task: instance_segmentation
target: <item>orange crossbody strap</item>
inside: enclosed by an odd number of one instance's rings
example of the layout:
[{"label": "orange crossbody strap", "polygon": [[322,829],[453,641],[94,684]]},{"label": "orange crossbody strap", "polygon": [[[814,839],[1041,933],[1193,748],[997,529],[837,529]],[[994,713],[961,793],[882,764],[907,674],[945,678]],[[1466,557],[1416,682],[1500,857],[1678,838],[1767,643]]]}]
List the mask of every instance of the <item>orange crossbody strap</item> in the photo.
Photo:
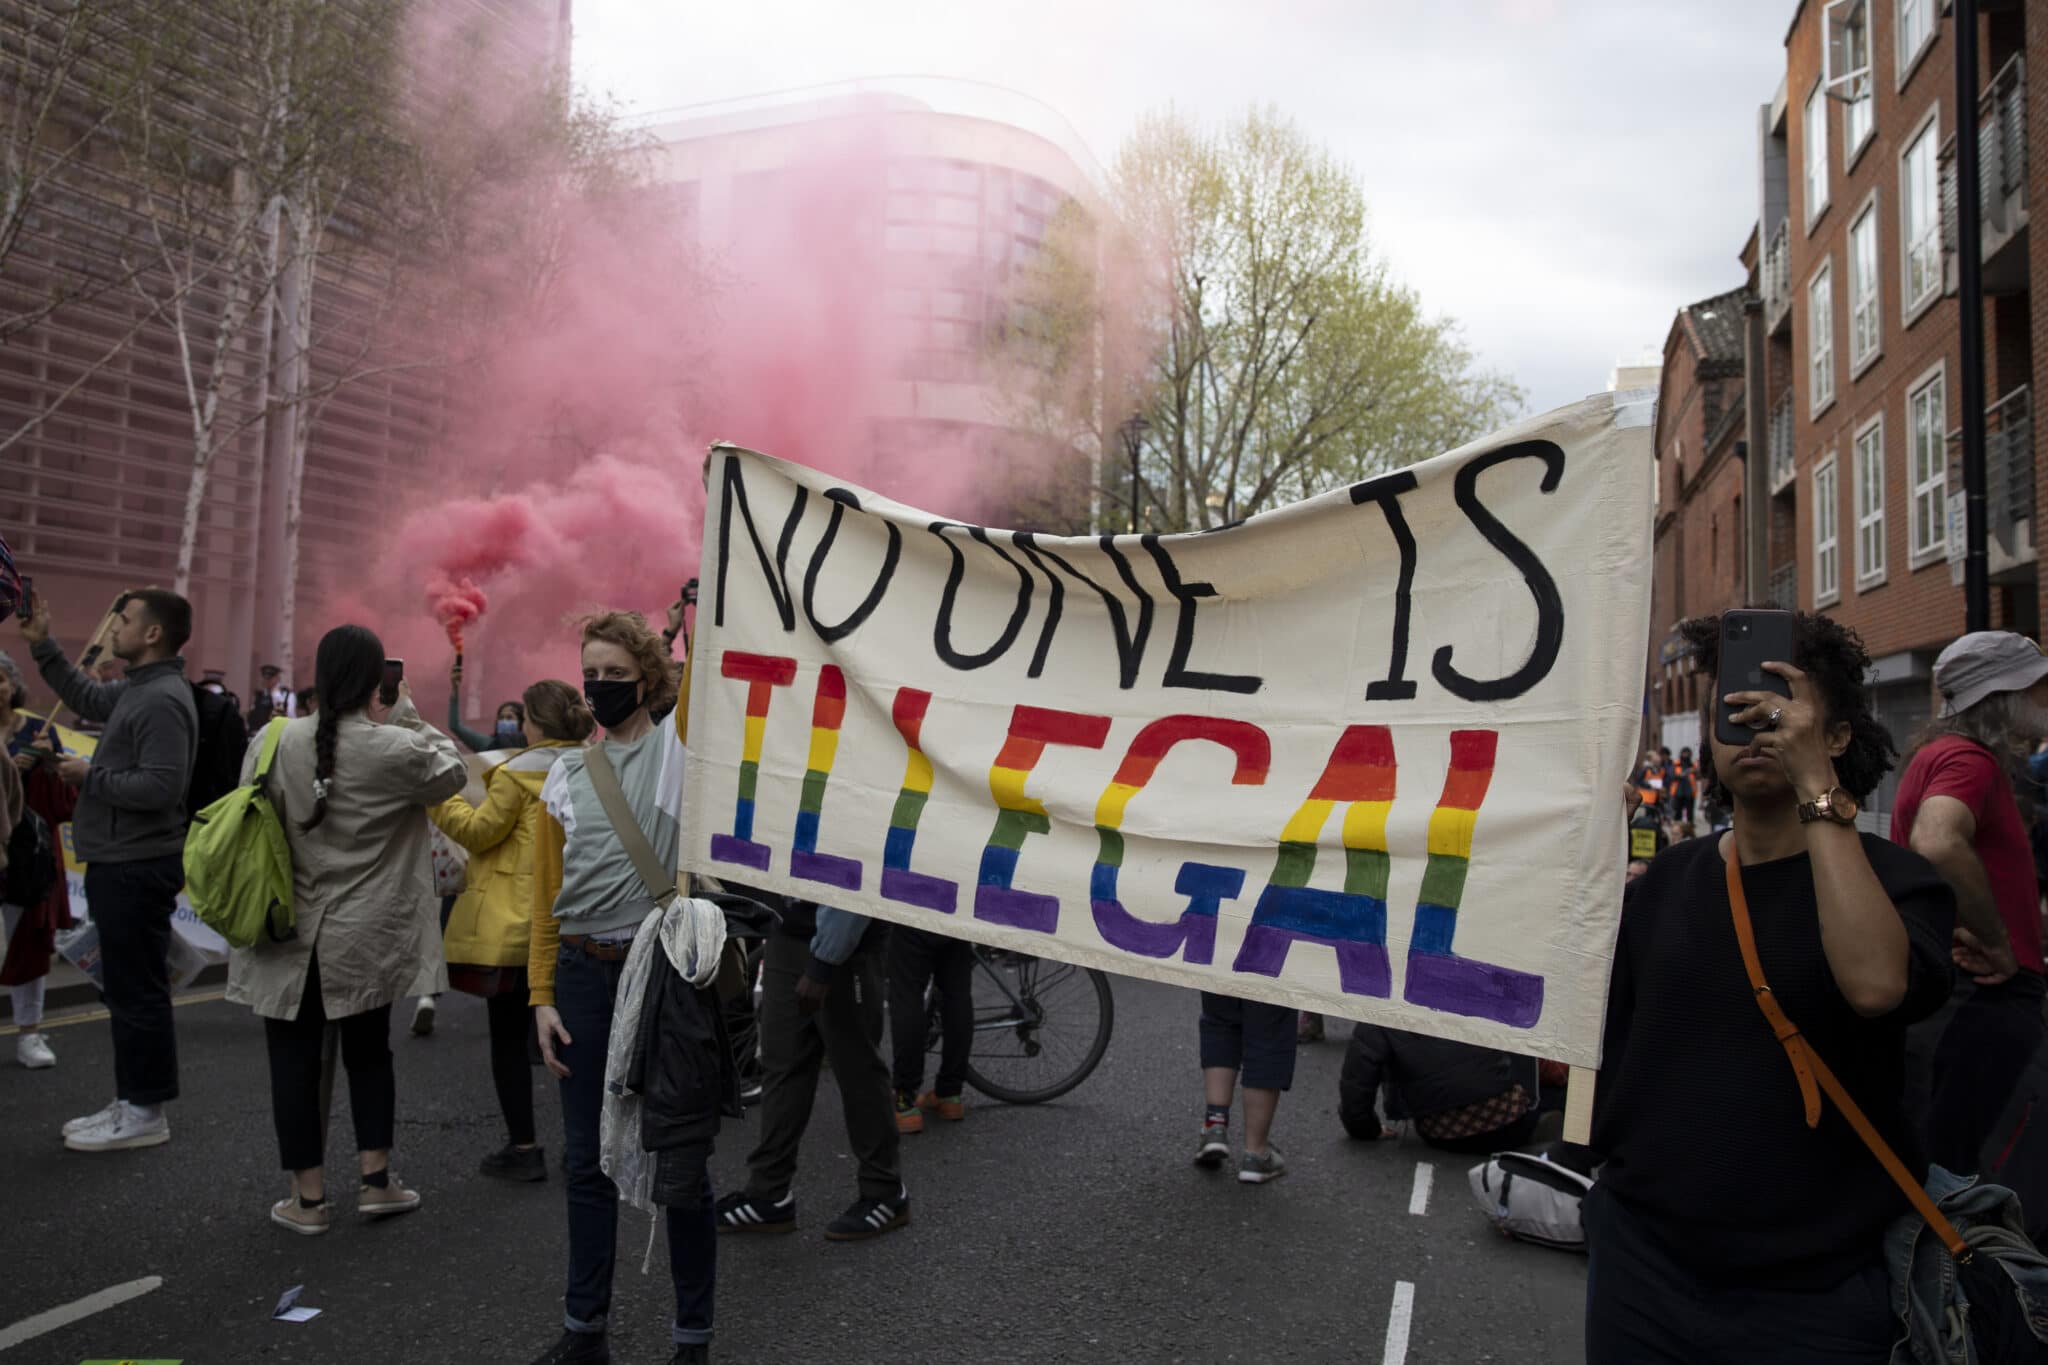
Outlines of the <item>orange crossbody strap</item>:
[{"label": "orange crossbody strap", "polygon": [[1793,1066],[1805,1104],[1807,1125],[1814,1128],[1821,1117],[1817,1082],[1919,1214],[1959,1262],[1969,1260],[1971,1250],[1959,1230],[1947,1219],[1862,1112],[1859,1106],[1780,1007],[1762,972],[1732,836],[1725,868],[1732,919],[1753,996]]}]

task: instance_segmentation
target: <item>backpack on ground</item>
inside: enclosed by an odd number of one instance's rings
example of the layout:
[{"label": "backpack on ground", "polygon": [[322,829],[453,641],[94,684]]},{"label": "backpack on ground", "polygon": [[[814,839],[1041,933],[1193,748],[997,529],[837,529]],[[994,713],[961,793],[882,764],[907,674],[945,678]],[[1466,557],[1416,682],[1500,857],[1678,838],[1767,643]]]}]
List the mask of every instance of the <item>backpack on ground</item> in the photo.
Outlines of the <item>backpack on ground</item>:
[{"label": "backpack on ground", "polygon": [[1503,1152],[1470,1169],[1468,1182],[1481,1209],[1504,1237],[1584,1253],[1586,1244],[1581,1218],[1581,1204],[1594,1182],[1587,1150],[1559,1142],[1539,1153]]},{"label": "backpack on ground", "polygon": [[266,936],[278,943],[294,937],[292,862],[283,824],[267,793],[267,779],[286,720],[278,718],[265,729],[259,758],[251,783],[233,789],[196,813],[187,836],[183,858],[186,894],[197,917],[236,948],[247,948]]},{"label": "backpack on ground", "polygon": [[25,908],[37,907],[46,899],[62,874],[61,858],[54,833],[49,824],[35,811],[25,808],[7,843],[7,861],[4,874],[0,874],[0,901]]},{"label": "backpack on ground", "polygon": [[197,717],[197,748],[185,804],[188,820],[237,788],[249,738],[238,698],[231,693],[214,691],[195,683],[192,691]]}]

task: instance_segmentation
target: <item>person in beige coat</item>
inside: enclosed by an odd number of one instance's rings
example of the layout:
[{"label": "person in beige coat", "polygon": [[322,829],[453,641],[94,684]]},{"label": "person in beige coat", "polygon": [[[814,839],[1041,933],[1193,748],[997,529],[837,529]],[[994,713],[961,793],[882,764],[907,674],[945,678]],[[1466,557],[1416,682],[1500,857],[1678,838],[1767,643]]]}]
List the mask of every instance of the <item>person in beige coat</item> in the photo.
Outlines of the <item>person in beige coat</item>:
[{"label": "person in beige coat", "polygon": [[[324,1178],[324,1126],[320,1093],[322,1037],[327,1023],[338,1025],[362,1176],[357,1211],[369,1217],[410,1212],[420,1200],[389,1171],[395,1116],[395,1084],[388,1042],[391,1005],[429,979],[438,990],[446,984],[429,856],[427,808],[459,792],[468,775],[452,741],[420,719],[402,685],[394,704],[380,699],[385,649],[368,628],[345,624],[322,637],[315,660],[319,714],[286,722],[266,784],[292,849],[295,935],[283,943],[264,941],[232,953],[227,999],[250,1006],[265,1022],[275,1124],[283,1167],[293,1176],[291,1194],[271,1207],[271,1220],[299,1234],[323,1233],[329,1225]],[[243,777],[250,781],[262,745],[252,742]]]}]

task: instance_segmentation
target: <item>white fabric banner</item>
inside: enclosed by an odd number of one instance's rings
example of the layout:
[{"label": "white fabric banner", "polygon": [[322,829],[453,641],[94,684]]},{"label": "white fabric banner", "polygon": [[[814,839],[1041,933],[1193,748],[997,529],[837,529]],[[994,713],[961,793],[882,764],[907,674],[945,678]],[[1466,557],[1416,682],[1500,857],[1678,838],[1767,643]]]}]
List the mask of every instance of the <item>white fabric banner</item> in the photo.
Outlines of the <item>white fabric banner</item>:
[{"label": "white fabric banner", "polygon": [[1206,534],[1061,539],[955,523],[750,450],[714,447],[689,722],[682,864],[699,873],[1055,959],[1596,1066],[1626,848],[1622,794],[1639,733],[1649,608],[1652,456],[1641,412],[1601,394],[1430,461]]}]

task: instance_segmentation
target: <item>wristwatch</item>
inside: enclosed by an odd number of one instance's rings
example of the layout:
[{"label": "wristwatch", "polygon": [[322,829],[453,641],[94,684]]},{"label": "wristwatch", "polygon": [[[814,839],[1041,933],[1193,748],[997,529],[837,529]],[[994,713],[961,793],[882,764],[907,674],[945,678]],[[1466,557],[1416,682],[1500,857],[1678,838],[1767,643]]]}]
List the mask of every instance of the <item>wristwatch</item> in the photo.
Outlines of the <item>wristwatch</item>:
[{"label": "wristwatch", "polygon": [[1855,797],[1837,785],[1823,793],[1815,800],[1802,803],[1796,808],[1801,824],[1824,819],[1846,826],[1853,825],[1859,812],[1859,804]]}]

